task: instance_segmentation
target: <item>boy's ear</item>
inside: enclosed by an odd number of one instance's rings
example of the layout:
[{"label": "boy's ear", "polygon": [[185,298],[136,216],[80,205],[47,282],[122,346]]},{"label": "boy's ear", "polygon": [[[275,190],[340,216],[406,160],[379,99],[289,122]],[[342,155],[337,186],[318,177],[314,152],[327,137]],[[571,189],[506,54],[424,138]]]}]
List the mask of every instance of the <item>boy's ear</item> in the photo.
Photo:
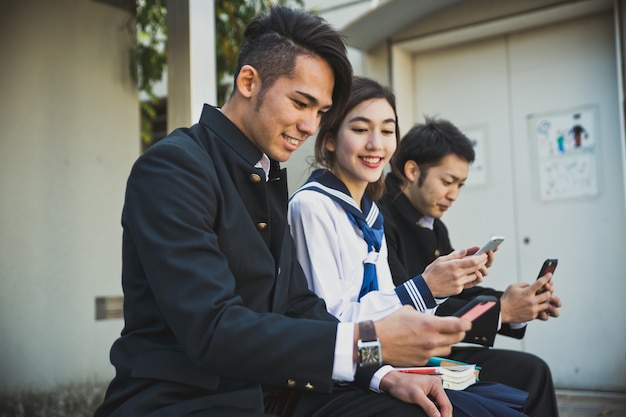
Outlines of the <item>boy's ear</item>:
[{"label": "boy's ear", "polygon": [[239,93],[239,94],[245,98],[250,98],[254,93],[255,89],[260,86],[260,81],[257,70],[250,65],[243,65],[236,79],[236,89]]},{"label": "boy's ear", "polygon": [[418,164],[414,161],[412,160],[407,160],[404,165],[404,169],[403,172],[405,177],[412,183],[416,182],[420,175],[420,168]]}]

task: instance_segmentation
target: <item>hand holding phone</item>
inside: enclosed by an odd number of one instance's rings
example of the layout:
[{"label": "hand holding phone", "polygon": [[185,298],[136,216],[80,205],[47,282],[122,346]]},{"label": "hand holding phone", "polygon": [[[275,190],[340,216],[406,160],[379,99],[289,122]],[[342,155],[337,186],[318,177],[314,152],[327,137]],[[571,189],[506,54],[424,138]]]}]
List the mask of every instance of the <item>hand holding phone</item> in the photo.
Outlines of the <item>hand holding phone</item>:
[{"label": "hand holding phone", "polygon": [[454,316],[466,319],[472,321],[474,320],[489,310],[496,305],[498,299],[494,296],[488,295],[479,295],[471,300],[464,306],[453,314]]},{"label": "hand holding phone", "polygon": [[504,237],[498,236],[493,236],[473,255],[480,255],[489,251],[490,250],[494,250],[504,241]]},{"label": "hand holding phone", "polygon": [[[542,277],[549,272],[553,274],[554,274],[556,268],[558,263],[558,259],[546,259],[543,264],[538,275],[537,279],[541,278]],[[546,290],[545,286],[542,286],[536,293],[536,294],[540,294],[546,291]]]}]

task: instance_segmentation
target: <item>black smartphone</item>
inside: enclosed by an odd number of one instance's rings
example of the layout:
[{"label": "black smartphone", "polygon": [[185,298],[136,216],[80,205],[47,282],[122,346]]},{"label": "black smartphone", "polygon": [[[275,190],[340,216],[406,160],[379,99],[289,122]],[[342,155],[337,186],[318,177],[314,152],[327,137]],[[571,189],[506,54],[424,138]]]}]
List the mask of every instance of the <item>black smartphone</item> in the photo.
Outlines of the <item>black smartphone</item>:
[{"label": "black smartphone", "polygon": [[[546,259],[543,264],[538,275],[537,279],[538,279],[545,275],[545,274],[549,272],[553,274],[554,274],[556,268],[558,263],[558,259]],[[541,287],[537,292],[537,294],[541,294],[541,293],[545,292],[545,287]]]},{"label": "black smartphone", "polygon": [[464,306],[454,313],[453,316],[460,317],[472,321],[483,314],[490,309],[495,306],[497,302],[497,298],[495,296],[487,295],[481,295],[476,297],[471,300]]}]

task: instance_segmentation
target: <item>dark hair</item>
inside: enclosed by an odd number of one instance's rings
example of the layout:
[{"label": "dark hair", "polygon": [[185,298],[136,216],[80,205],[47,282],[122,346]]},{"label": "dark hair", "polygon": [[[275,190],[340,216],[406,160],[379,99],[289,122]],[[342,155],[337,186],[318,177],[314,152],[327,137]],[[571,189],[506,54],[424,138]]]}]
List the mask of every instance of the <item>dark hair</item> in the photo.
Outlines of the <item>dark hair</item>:
[{"label": "dark hair", "polygon": [[[315,143],[315,150],[314,157],[317,164],[326,168],[332,169],[337,157],[334,152],[330,152],[326,149],[325,145],[327,141],[336,136],[345,116],[355,107],[366,100],[375,99],[385,99],[393,109],[396,120],[396,143],[400,142],[400,136],[397,116],[395,95],[390,89],[369,78],[355,76],[353,80],[351,93],[347,104],[342,114],[333,120],[328,119],[322,120]],[[384,177],[382,174],[381,177],[377,182],[368,184],[366,192],[370,198],[375,201],[381,197],[384,191]]]},{"label": "dark hair", "polygon": [[279,77],[293,75],[296,58],[301,55],[319,56],[329,64],[334,74],[333,105],[323,118],[332,118],[341,113],[349,95],[352,76],[352,66],[348,59],[343,37],[322,18],[301,9],[292,9],[281,6],[274,6],[266,13],[256,16],[248,25],[245,30],[234,78],[236,79],[243,65],[251,65],[257,70],[262,81],[260,97],[262,102],[263,93],[273,85]]},{"label": "dark hair", "polygon": [[416,162],[420,168],[420,177],[417,184],[421,186],[430,168],[439,164],[446,155],[453,154],[470,163],[474,162],[475,154],[472,142],[457,127],[447,120],[433,118],[426,116],[424,124],[417,124],[404,135],[391,161],[391,168],[390,179],[400,185],[405,184],[404,167],[407,161],[411,160]]}]

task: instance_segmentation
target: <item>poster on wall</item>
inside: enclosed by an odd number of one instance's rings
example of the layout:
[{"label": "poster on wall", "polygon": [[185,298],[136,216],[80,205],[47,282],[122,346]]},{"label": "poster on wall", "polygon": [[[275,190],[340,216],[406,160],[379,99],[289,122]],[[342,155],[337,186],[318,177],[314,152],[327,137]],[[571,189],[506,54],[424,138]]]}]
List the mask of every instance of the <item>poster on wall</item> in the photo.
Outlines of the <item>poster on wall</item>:
[{"label": "poster on wall", "polygon": [[598,113],[597,105],[541,114],[528,115],[530,137],[537,160],[537,165],[540,196],[543,201],[598,195],[597,153],[598,137],[597,127]]},{"label": "poster on wall", "polygon": [[468,138],[472,142],[475,153],[475,160],[469,167],[468,179],[465,184],[467,186],[473,186],[484,185],[487,181],[485,165],[486,129],[485,127],[474,127],[470,128],[460,129]]}]

